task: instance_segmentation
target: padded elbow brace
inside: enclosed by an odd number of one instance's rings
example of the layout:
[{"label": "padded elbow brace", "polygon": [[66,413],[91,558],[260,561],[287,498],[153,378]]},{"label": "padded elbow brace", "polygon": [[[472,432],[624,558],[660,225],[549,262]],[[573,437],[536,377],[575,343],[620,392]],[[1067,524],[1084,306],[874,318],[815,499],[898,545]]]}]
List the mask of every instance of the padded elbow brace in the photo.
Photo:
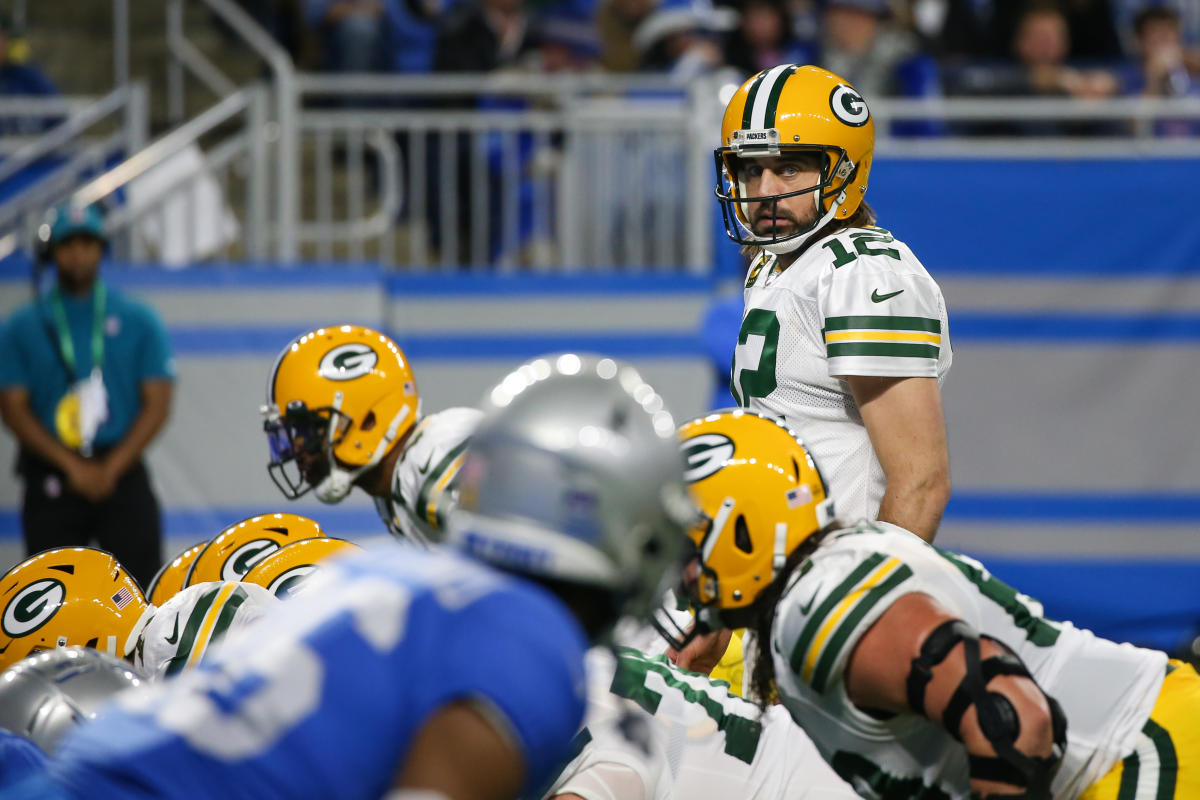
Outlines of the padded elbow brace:
[{"label": "padded elbow brace", "polygon": [[980,729],[998,755],[994,757],[968,755],[970,778],[1011,784],[1022,787],[1023,793],[1004,797],[1028,800],[1050,800],[1051,782],[1061,762],[1066,747],[1066,719],[1058,702],[1043,692],[1051,713],[1054,746],[1049,757],[1027,756],[1014,746],[1021,729],[1019,715],[1010,700],[1002,694],[988,690],[987,686],[993,678],[1002,675],[1023,676],[1033,681],[1033,677],[1018,656],[999,640],[984,636],[1004,649],[1005,653],[981,660],[979,634],[963,620],[951,620],[941,624],[928,635],[917,658],[913,659],[907,681],[907,700],[913,710],[925,716],[925,690],[932,677],[932,669],[942,663],[954,647],[962,643],[966,674],[947,703],[942,715],[942,726],[961,742],[960,728],[963,715],[974,704]]}]

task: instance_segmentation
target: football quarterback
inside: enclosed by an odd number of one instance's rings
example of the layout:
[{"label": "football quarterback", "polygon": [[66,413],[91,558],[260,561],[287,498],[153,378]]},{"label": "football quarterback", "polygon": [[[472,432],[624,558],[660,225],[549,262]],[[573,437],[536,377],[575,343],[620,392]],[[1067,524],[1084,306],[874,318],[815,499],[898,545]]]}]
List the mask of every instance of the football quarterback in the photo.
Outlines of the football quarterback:
[{"label": "football quarterback", "polygon": [[731,387],[738,404],[783,419],[800,433],[819,461],[845,519],[876,518],[896,523],[932,541],[949,494],[948,460],[940,388],[952,361],[948,320],[941,290],[908,246],[875,223],[874,213],[864,201],[873,157],[875,122],[865,99],[846,81],[820,67],[786,64],[762,71],[744,83],[726,104],[716,156],[717,194],[728,235],[753,253],[745,283],[744,310],[732,365]]},{"label": "football quarterback", "polygon": [[1037,800],[1199,797],[1195,765],[1200,754],[1200,678],[1190,666],[1168,661],[1165,654],[1101,639],[1068,623],[1045,619],[1039,603],[997,580],[975,559],[937,549],[897,525],[867,521],[841,528],[832,516],[826,483],[806,448],[783,423],[740,409],[696,419],[679,429],[691,486],[707,520],[691,534],[696,548],[690,593],[700,619],[712,628],[749,625],[766,652],[755,660],[753,683],[757,698],[777,696],[837,773],[867,798],[1015,796]]}]

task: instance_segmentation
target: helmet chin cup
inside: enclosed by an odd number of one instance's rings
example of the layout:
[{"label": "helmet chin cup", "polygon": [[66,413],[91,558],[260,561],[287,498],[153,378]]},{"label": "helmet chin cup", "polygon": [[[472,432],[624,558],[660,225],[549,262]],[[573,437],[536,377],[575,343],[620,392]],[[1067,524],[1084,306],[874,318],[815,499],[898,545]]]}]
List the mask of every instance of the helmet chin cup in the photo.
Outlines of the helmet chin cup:
[{"label": "helmet chin cup", "polygon": [[343,500],[349,493],[353,487],[353,482],[361,473],[361,469],[351,473],[336,466],[332,466],[328,475],[324,478],[313,488],[313,492],[317,499],[326,504],[336,504]]}]

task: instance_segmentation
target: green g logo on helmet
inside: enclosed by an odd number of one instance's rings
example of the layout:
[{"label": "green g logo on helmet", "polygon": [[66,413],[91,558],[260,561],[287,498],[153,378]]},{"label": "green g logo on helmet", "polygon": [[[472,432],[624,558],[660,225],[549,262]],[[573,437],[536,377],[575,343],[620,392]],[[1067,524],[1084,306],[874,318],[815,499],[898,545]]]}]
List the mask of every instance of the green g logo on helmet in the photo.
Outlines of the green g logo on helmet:
[{"label": "green g logo on helmet", "polygon": [[279,544],[269,539],[256,539],[243,545],[235,550],[225,561],[221,571],[221,579],[228,581],[240,581],[250,570],[254,566],[272,553],[280,549]]},{"label": "green g logo on helmet", "polygon": [[870,117],[870,112],[864,99],[856,90],[845,84],[840,84],[831,91],[829,103],[832,112],[839,121],[854,127],[860,127],[866,124]]},{"label": "green g logo on helmet", "polygon": [[54,579],[42,579],[30,584],[20,591],[6,606],[0,624],[5,634],[13,638],[23,637],[39,629],[53,617],[62,605],[65,598],[65,585],[59,581]]},{"label": "green g logo on helmet", "polygon": [[378,362],[378,356],[372,348],[362,343],[347,343],[334,348],[323,356],[318,367],[318,372],[321,376],[330,380],[341,381],[351,380],[369,374],[375,367]]},{"label": "green g logo on helmet", "polygon": [[721,433],[709,433],[693,437],[683,442],[681,446],[685,462],[684,478],[686,482],[693,483],[708,477],[719,471],[734,454],[734,441]]}]

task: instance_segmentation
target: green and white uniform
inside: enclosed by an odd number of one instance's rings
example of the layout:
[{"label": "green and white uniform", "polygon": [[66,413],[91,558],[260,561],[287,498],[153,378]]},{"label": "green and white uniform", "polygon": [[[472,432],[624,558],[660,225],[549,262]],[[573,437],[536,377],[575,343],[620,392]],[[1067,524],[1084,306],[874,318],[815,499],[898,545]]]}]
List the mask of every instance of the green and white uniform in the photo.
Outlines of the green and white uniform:
[{"label": "green and white uniform", "polygon": [[612,797],[652,800],[674,797],[683,800],[798,800],[857,800],[851,788],[831,771],[803,731],[794,724],[782,707],[774,706],[761,713],[758,707],[732,694],[725,683],[675,667],[664,656],[653,656],[628,648],[620,648],[616,660],[607,648],[593,648],[587,656],[589,709],[579,739],[581,751],[557,779],[549,795],[572,792],[591,800]]},{"label": "green and white uniform", "polygon": [[417,424],[394,468],[391,497],[375,499],[376,509],[392,534],[400,538],[426,544],[442,540],[444,522],[447,514],[457,501],[457,478],[470,438],[482,417],[482,412],[474,408],[454,407],[426,416]]},{"label": "green and white uniform", "polygon": [[933,722],[911,713],[883,720],[857,709],[848,698],[842,677],[849,658],[860,638],[898,598],[910,593],[924,593],[981,632],[1006,644],[1017,653],[1042,689],[1061,703],[1068,721],[1068,747],[1052,786],[1055,800],[1072,800],[1132,751],[1157,697],[1168,662],[1164,654],[1102,639],[1070,623],[1044,620],[1040,604],[996,579],[977,560],[937,549],[895,525],[868,522],[831,534],[792,578],[779,603],[771,637],[778,689],[791,716],[806,729],[830,765],[865,797],[886,800],[968,798],[969,786],[965,748]]},{"label": "green and white uniform", "polygon": [[943,381],[952,360],[946,307],[940,289],[910,249],[881,228],[847,228],[812,243],[793,264],[780,272],[776,256],[764,253],[752,263],[746,280],[745,311],[732,366],[732,389],[740,404],[787,422],[806,443],[820,468],[841,519],[875,518],[885,490],[885,477],[847,383],[845,376],[934,377]]},{"label": "green and white uniform", "polygon": [[197,584],[183,589],[161,606],[148,609],[131,638],[131,651],[127,654],[137,668],[153,678],[169,677],[192,667],[201,661],[209,650],[231,632],[253,625],[280,602],[270,591],[258,585],[233,581],[218,581]]}]

